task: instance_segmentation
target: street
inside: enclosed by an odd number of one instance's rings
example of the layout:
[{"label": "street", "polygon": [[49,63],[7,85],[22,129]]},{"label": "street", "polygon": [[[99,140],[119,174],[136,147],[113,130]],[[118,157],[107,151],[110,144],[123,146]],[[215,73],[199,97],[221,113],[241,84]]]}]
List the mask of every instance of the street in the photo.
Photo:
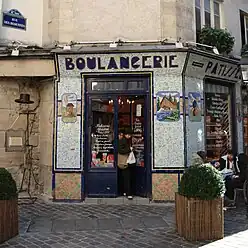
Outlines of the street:
[{"label": "street", "polygon": [[[244,206],[241,206],[236,209],[226,211],[225,218],[225,239],[208,244],[210,242],[189,242],[178,236],[175,231],[174,208],[173,204],[127,205],[101,205],[73,204],[45,203],[39,200],[34,204],[21,204],[19,209],[20,215],[20,236],[0,245],[0,247],[32,248],[39,247],[66,247],[70,248],[77,247],[93,248],[114,247],[118,248],[131,247],[154,247],[158,248],[171,247],[202,247],[206,248],[223,247],[228,243],[228,247],[247,247],[248,235],[248,222],[246,218]],[[230,236],[233,234],[237,236]]]}]

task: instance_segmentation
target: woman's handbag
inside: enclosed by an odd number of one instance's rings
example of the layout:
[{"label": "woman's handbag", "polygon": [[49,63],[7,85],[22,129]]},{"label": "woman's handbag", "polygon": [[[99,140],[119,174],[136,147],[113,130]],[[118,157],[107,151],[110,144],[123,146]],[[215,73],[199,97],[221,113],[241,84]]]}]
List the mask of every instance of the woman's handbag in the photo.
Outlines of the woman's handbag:
[{"label": "woman's handbag", "polygon": [[118,153],[118,168],[124,170],[122,169],[126,169],[128,166],[127,162],[128,158],[129,155],[127,154],[122,154]]},{"label": "woman's handbag", "polygon": [[131,152],[130,153],[126,162],[128,163],[126,164],[135,164],[136,163],[136,159],[134,154],[135,153]]}]

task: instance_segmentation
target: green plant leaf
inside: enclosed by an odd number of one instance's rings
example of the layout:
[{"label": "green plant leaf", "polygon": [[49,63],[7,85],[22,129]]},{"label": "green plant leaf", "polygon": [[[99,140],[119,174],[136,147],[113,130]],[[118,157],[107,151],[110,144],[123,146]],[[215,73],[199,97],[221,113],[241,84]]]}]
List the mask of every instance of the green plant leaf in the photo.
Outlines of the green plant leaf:
[{"label": "green plant leaf", "polygon": [[211,46],[215,46],[221,54],[229,54],[232,50],[235,42],[235,38],[231,36],[231,34],[225,29],[217,29],[209,27],[205,27],[201,30],[200,37],[200,43],[205,44]]},{"label": "green plant leaf", "polygon": [[183,195],[189,198],[195,198],[203,200],[212,200],[220,197],[224,195],[225,189],[225,185],[223,177],[219,171],[209,164],[204,164],[199,166],[192,166],[187,169],[183,175],[181,180],[179,190],[179,194]]},{"label": "green plant leaf", "polygon": [[0,200],[10,200],[16,198],[17,198],[18,195],[17,190],[16,183],[11,174],[4,168],[0,168]]}]

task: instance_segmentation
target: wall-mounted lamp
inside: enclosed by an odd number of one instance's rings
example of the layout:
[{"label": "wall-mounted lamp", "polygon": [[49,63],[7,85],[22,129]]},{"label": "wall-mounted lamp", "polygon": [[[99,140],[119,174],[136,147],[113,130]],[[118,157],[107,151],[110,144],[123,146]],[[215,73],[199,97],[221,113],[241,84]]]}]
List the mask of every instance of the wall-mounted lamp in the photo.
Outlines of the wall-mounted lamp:
[{"label": "wall-mounted lamp", "polygon": [[219,55],[220,54],[218,50],[215,46],[212,46],[200,43],[195,42],[191,42],[190,40],[190,42],[186,42],[186,44],[189,44],[196,45],[212,49],[213,53],[216,53],[214,54]]},{"label": "wall-mounted lamp", "polygon": [[69,45],[65,45],[64,47],[63,45],[63,50],[71,50],[71,46]]},{"label": "wall-mounted lamp", "polygon": [[117,48],[118,44],[115,42],[113,42],[109,44],[109,47],[112,48]]},{"label": "wall-mounted lamp", "polygon": [[19,56],[19,50],[17,49],[13,49],[11,53],[11,56]]}]

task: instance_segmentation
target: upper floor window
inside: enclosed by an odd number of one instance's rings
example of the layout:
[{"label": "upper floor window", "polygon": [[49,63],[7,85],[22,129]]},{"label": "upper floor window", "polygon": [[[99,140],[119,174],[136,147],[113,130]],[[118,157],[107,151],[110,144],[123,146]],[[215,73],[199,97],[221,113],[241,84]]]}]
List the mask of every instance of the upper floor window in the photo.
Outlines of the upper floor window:
[{"label": "upper floor window", "polygon": [[245,32],[246,44],[248,44],[248,16],[245,16],[244,20],[245,26]]},{"label": "upper floor window", "polygon": [[221,28],[221,3],[217,0],[195,0],[195,12],[196,32],[196,38],[197,42],[199,42],[199,38],[200,32],[203,27]]},{"label": "upper floor window", "polygon": [[246,44],[248,44],[248,13],[245,12],[240,10],[240,18],[241,30],[242,46]]}]

